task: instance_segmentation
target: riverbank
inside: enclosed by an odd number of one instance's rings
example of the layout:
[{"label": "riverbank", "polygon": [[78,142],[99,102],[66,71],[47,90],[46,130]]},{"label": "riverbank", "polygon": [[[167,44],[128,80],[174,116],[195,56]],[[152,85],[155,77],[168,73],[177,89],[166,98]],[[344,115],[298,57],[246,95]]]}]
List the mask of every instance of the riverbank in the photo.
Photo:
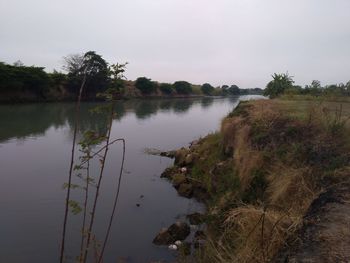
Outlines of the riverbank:
[{"label": "riverbank", "polygon": [[[266,100],[243,102],[223,120],[220,132],[209,135],[176,152],[175,157],[175,166],[166,170],[162,175],[170,180],[181,196],[194,197],[206,203],[209,212],[205,215],[206,231],[206,243],[193,253],[196,262],[293,262],[302,258],[317,262],[326,262],[330,260],[348,261],[350,257],[348,250],[350,235],[346,221],[350,214],[349,200],[350,150],[349,124],[350,104],[334,102],[305,100]],[[194,260],[184,257],[180,261]]]},{"label": "riverbank", "polygon": [[[13,104],[38,103],[44,103],[67,102],[75,102],[77,98],[73,93],[62,91],[61,93],[57,93],[39,94],[27,92],[18,92],[3,94],[1,94],[0,99],[0,105]],[[145,95],[139,92],[125,92],[118,97],[120,101],[134,100],[138,100],[175,99],[197,99],[195,98],[204,99],[220,99],[224,98],[237,97],[241,95],[217,95],[195,94],[173,94],[169,95],[160,93],[150,94]],[[95,96],[91,96],[93,97],[83,98],[82,101],[87,102],[104,102],[105,100]],[[253,94],[245,94],[248,95],[261,95],[252,93]]]}]

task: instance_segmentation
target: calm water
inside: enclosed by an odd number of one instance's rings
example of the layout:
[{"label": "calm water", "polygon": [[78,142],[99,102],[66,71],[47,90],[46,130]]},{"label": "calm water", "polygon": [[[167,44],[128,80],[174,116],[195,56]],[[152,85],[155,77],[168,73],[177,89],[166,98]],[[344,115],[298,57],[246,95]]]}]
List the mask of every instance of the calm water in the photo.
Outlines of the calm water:
[{"label": "calm water", "polygon": [[[191,141],[218,129],[221,119],[237,105],[239,97],[225,99],[184,99],[162,100],[137,100],[121,102],[117,105],[118,116],[113,123],[112,138],[124,137],[127,143],[125,169],[117,211],[106,253],[105,262],[115,262],[122,257],[130,262],[148,262],[152,260],[171,260],[175,256],[166,248],[153,245],[152,240],[160,229],[171,224],[177,220],[185,218],[186,214],[203,209],[202,205],[192,200],[180,197],[166,180],[159,177],[162,171],[173,163],[171,159],[147,155],[143,152],[145,148],[155,148],[163,150],[170,150],[185,146]],[[74,103],[53,103],[49,104],[5,105],[0,107],[0,262],[23,263],[58,262],[61,230],[63,217],[65,192],[62,187],[67,178],[72,138],[72,129],[74,121]],[[103,236],[112,204],[112,200],[116,187],[116,180],[121,158],[121,145],[115,145],[110,150],[106,168],[105,178],[102,184],[101,198],[98,204],[94,233],[99,237]],[[88,112],[97,104],[85,103],[82,106],[82,117],[81,130],[91,129],[100,130],[106,125],[105,117]],[[68,231],[67,252],[72,258],[79,244],[78,240],[80,216],[70,216]],[[75,189],[73,196],[77,201],[83,191]]]}]

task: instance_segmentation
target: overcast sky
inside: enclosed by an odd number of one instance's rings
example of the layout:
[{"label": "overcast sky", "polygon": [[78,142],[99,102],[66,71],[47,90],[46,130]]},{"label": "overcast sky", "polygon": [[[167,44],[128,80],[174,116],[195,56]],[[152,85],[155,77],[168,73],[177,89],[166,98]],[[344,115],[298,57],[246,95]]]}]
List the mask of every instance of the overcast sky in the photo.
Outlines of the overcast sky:
[{"label": "overcast sky", "polygon": [[43,66],[49,71],[55,68],[61,71],[63,55],[93,50],[100,54],[110,63],[129,61],[127,75],[128,79],[135,79],[140,76],[146,76],[155,80],[166,82],[185,80],[198,84],[208,82],[213,85],[236,84],[243,88],[265,87],[274,72],[288,72],[295,77],[296,83],[303,85],[317,79],[324,84],[347,82],[350,78],[350,0],[123,0],[0,0],[0,61],[11,63],[20,59],[24,64]]}]

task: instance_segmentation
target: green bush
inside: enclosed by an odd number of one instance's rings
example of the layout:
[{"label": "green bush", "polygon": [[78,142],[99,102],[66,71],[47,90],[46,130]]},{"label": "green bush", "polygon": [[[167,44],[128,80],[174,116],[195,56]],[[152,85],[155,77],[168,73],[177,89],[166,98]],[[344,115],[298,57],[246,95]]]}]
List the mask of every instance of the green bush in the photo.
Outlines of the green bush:
[{"label": "green bush", "polygon": [[185,81],[176,81],[173,85],[174,88],[178,94],[188,94],[192,93],[192,87],[190,83]]},{"label": "green bush", "polygon": [[151,79],[149,79],[145,77],[140,77],[136,80],[135,87],[138,89],[144,94],[150,94],[155,92],[156,90],[156,86],[155,82],[152,82]]},{"label": "green bush", "polygon": [[0,62],[0,93],[9,92],[29,92],[34,93],[40,95],[49,87],[49,78],[43,67],[25,66],[22,65],[18,66],[14,66],[10,65]]},{"label": "green bush", "polygon": [[284,74],[276,74],[272,75],[273,80],[268,83],[266,89],[264,90],[264,94],[265,96],[269,96],[272,98],[274,98],[278,96],[283,94],[286,90],[293,88],[293,84],[294,82],[291,76],[288,75],[288,73]]},{"label": "green bush", "polygon": [[201,86],[201,91],[202,89],[203,94],[208,95],[212,95],[214,90],[214,87],[209,84],[210,83],[206,83]]},{"label": "green bush", "polygon": [[172,94],[173,92],[173,86],[171,84],[165,83],[160,84],[160,87],[159,87],[162,93],[168,95]]}]

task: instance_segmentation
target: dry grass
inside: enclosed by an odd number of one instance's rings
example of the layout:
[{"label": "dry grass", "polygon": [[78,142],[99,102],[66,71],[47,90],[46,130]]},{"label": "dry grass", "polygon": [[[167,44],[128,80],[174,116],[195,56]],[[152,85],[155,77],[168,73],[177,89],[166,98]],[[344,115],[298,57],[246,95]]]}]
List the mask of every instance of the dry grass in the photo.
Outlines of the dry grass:
[{"label": "dry grass", "polygon": [[[270,209],[248,205],[232,209],[227,212],[225,222],[224,220],[225,229],[219,240],[209,240],[205,253],[201,259],[201,262],[219,262],[223,263],[230,262],[236,263],[247,262],[269,262],[279,247],[284,244],[286,237],[291,234],[296,230],[301,218],[297,217],[291,217],[287,211],[277,211]],[[233,237],[235,241],[233,245],[230,241]]]},{"label": "dry grass", "polygon": [[[262,100],[243,103],[222,122],[221,130],[223,147],[225,155],[233,160],[233,168],[239,180],[239,191],[227,187],[226,194],[222,195],[210,209],[209,214],[216,218],[209,226],[209,240],[207,245],[198,257],[198,262],[268,262],[294,233],[310,204],[314,200],[327,184],[339,182],[348,172],[347,166],[350,159],[347,128],[347,121],[350,117],[350,103],[343,103],[341,107],[337,102],[270,100]],[[261,191],[261,195],[255,194]]]},{"label": "dry grass", "polygon": [[282,165],[275,165],[268,175],[267,177],[268,181],[268,186],[266,190],[267,196],[267,201],[270,206],[279,207],[288,207],[290,212],[298,216],[302,216],[308,208],[312,201],[319,193],[316,186],[313,183],[312,177],[311,175],[312,171],[309,167],[299,168],[300,169],[285,166],[281,164]]}]

